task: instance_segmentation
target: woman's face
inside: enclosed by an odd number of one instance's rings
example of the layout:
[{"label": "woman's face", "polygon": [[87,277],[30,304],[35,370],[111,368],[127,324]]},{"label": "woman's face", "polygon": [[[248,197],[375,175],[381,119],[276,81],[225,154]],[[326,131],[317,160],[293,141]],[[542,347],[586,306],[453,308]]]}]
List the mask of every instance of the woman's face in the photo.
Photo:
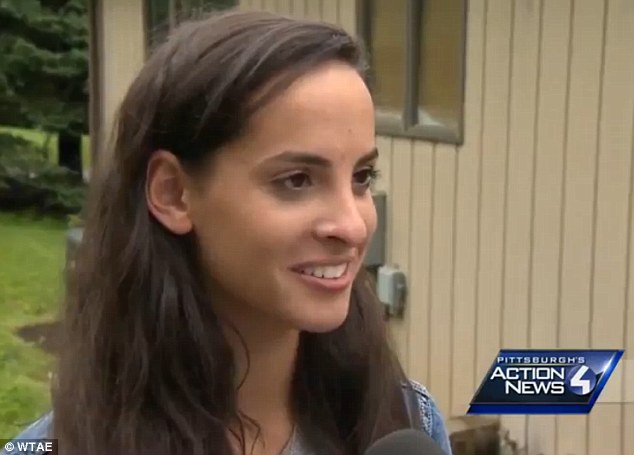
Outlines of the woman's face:
[{"label": "woman's face", "polygon": [[371,96],[356,71],[345,64],[329,63],[299,79],[280,96],[260,110],[251,120],[245,135],[220,151],[214,159],[200,189],[189,196],[189,215],[209,270],[214,300],[221,312],[235,315],[248,313],[299,330],[322,332],[336,329],[347,316],[353,279],[361,267],[368,243],[376,227],[376,213],[369,187],[377,157],[375,145],[374,114]]}]

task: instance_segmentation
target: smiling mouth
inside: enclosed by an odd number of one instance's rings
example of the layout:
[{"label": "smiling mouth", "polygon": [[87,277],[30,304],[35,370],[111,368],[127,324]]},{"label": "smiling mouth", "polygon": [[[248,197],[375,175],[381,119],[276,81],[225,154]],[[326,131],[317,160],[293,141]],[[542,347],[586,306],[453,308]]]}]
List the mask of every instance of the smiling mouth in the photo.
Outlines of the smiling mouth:
[{"label": "smiling mouth", "polygon": [[334,265],[330,265],[307,267],[297,270],[300,274],[314,277],[324,279],[338,279],[345,275],[349,266],[348,262],[340,264]]}]

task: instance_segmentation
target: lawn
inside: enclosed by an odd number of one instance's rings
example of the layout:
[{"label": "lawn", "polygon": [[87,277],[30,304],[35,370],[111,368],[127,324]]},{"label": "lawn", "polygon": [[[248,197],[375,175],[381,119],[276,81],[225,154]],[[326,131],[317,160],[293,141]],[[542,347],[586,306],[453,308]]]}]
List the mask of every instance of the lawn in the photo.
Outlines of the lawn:
[{"label": "lawn", "polygon": [[[0,133],[8,133],[30,141],[36,144],[40,147],[47,147],[49,159],[53,162],[57,162],[58,153],[57,148],[57,134],[48,134],[45,132],[31,129],[27,129],[4,126],[0,126]],[[82,164],[85,169],[89,169],[91,161],[90,146],[90,142],[88,134],[82,137]]]},{"label": "lawn", "polygon": [[31,324],[55,320],[58,313],[62,289],[62,277],[64,261],[66,224],[62,221],[43,219],[33,219],[23,215],[0,213],[0,255],[1,259],[0,276],[0,438],[14,437],[25,425],[38,417],[50,407],[48,380],[53,358],[34,345],[24,341],[14,333],[18,328]]}]

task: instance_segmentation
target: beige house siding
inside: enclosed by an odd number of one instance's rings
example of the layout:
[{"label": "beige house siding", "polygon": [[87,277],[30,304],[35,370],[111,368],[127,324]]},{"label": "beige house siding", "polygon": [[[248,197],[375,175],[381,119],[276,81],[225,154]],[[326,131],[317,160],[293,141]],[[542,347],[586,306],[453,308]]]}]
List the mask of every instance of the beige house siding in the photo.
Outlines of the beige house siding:
[{"label": "beige house siding", "polygon": [[[446,416],[463,416],[474,391],[499,348],[625,348],[625,365],[634,350],[634,267],[629,266],[633,248],[632,201],[634,129],[634,3],[630,0],[469,0],[466,64],[465,142],[459,147],[400,138],[377,137],[383,176],[378,188],[388,193],[388,259],[406,271],[410,290],[404,319],[392,321],[395,345],[409,374],[429,387]],[[634,370],[624,378],[619,367],[590,416],[518,416],[502,418],[514,438],[529,445],[529,455],[634,455]],[[144,57],[141,1],[108,0],[103,17],[103,128],[108,131],[111,114]],[[241,0],[242,8],[263,9],[339,23],[353,33],[356,29],[355,0]],[[628,404],[616,402],[626,396]]]},{"label": "beige house siding", "polygon": [[[100,55],[100,61],[98,65],[93,65],[98,72],[97,76],[99,88],[98,101],[91,109],[91,115],[99,125],[91,126],[92,132],[96,130],[99,141],[95,148],[101,152],[98,161],[100,165],[108,162],[104,158],[109,151],[106,145],[110,139],[113,121],[117,110],[130,84],[143,64],[145,57],[144,12],[143,1],[117,0],[91,0],[93,10],[97,16],[93,21],[93,31],[92,44]],[[91,94],[95,96],[95,88]]]}]

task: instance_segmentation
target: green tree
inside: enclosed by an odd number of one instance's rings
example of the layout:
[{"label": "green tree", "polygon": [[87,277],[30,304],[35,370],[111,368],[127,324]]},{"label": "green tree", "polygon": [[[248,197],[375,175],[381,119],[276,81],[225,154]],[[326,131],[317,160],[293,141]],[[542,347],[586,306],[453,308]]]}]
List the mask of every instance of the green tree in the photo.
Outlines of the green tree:
[{"label": "green tree", "polygon": [[86,0],[0,0],[0,124],[29,127],[59,134],[59,164],[81,172],[81,134],[87,132],[88,82],[88,48],[89,36]]}]

